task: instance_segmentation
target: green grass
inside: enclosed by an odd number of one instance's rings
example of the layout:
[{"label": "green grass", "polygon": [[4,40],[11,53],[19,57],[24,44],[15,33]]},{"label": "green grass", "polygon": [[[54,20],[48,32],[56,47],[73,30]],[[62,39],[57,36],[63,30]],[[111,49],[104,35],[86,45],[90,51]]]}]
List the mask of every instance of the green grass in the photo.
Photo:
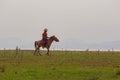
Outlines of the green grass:
[{"label": "green grass", "polygon": [[6,51],[5,55],[4,52],[5,51],[1,51],[0,56],[0,80],[120,80],[120,52],[113,52],[115,53],[109,52],[100,52],[100,53],[93,51],[89,52],[83,51],[52,51],[51,54],[53,55],[49,56],[45,55],[46,51],[42,51],[42,56],[33,56],[33,51],[23,51],[17,55],[16,56],[15,51]]}]

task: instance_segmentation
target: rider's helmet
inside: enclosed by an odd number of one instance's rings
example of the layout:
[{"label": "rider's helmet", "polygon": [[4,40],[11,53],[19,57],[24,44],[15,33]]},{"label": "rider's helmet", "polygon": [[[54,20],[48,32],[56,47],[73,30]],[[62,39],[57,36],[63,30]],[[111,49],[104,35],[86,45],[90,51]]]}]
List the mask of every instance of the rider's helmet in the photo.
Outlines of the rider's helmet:
[{"label": "rider's helmet", "polygon": [[45,28],[44,31],[47,32],[48,30],[49,29]]}]

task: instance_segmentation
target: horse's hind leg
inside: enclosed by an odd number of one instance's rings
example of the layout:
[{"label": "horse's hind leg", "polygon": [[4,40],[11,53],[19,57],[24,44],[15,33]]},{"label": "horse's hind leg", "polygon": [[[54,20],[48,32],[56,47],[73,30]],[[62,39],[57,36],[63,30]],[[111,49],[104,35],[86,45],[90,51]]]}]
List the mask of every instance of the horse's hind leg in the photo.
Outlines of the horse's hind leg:
[{"label": "horse's hind leg", "polygon": [[39,52],[39,48],[36,48],[33,55],[38,55]]},{"label": "horse's hind leg", "polygon": [[34,55],[35,55],[37,50],[36,48],[33,54]]},{"label": "horse's hind leg", "polygon": [[40,50],[38,48],[38,52],[41,57],[41,55]]}]

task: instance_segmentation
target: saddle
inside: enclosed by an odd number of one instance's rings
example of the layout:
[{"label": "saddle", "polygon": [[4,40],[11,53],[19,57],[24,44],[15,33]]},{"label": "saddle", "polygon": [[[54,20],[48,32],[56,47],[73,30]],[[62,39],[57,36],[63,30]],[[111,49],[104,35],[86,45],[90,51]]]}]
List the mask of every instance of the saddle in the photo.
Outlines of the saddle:
[{"label": "saddle", "polygon": [[43,40],[40,40],[39,42],[39,46],[40,44],[43,48],[46,47],[46,42],[45,44]]}]

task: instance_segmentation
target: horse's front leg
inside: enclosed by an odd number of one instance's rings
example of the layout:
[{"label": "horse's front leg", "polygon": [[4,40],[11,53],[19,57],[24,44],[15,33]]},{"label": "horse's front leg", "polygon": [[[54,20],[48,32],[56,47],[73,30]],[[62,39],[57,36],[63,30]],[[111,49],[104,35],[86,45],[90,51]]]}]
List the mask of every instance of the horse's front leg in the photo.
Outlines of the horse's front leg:
[{"label": "horse's front leg", "polygon": [[49,49],[48,47],[46,55],[50,56],[49,55]]}]

